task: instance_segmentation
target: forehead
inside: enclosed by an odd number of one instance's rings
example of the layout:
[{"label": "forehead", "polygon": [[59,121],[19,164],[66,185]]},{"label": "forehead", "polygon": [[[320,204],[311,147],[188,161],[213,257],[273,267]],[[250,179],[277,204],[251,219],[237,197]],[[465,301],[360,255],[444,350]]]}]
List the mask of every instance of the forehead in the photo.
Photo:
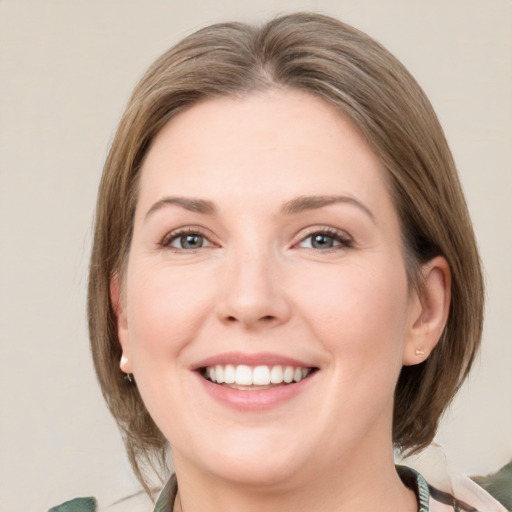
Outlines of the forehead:
[{"label": "forehead", "polygon": [[144,202],[164,193],[178,193],[197,197],[205,194],[259,196],[269,200],[275,190],[287,192],[290,197],[303,194],[356,193],[364,200],[367,195],[382,193],[386,174],[382,165],[354,124],[327,102],[310,94],[292,90],[270,90],[238,98],[226,97],[209,99],[195,105],[173,118],[157,135],[146,157],[142,171],[139,200]]}]

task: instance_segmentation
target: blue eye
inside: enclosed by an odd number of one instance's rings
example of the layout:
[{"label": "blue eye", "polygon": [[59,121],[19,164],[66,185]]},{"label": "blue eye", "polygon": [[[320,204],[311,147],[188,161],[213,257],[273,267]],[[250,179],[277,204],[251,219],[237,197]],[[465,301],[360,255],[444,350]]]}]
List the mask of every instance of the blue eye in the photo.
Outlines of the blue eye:
[{"label": "blue eye", "polygon": [[173,233],[164,240],[162,246],[180,250],[197,250],[212,245],[205,236],[197,232],[189,231],[183,232]]},{"label": "blue eye", "polygon": [[315,234],[310,237],[311,241],[311,245],[313,248],[320,249],[331,248],[335,245],[336,241],[335,241],[334,237],[328,235],[322,234]]},{"label": "blue eye", "polygon": [[176,238],[171,242],[170,246],[177,247],[183,249],[197,249],[202,247],[204,242],[204,237],[198,234],[189,234],[185,235],[182,235]]},{"label": "blue eye", "polygon": [[351,240],[336,233],[322,231],[320,232],[312,233],[302,240],[299,245],[301,247],[323,250],[333,249],[337,247],[344,248],[351,246]]}]

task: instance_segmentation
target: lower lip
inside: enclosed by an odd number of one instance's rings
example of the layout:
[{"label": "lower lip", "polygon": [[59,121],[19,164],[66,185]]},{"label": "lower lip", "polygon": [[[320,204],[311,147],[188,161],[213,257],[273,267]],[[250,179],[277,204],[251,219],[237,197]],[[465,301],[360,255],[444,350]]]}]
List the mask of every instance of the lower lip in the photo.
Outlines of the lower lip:
[{"label": "lower lip", "polygon": [[304,391],[314,379],[317,372],[315,372],[299,382],[291,384],[286,384],[263,390],[239,390],[217,384],[205,379],[198,372],[194,372],[206,391],[211,397],[225,405],[240,410],[255,411],[271,409],[291,400]]}]

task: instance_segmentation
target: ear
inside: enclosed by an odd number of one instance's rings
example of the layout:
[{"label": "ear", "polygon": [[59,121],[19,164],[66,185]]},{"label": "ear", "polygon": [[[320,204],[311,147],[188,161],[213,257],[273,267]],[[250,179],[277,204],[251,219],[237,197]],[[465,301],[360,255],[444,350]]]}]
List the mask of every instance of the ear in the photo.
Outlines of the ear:
[{"label": "ear", "polygon": [[131,359],[128,328],[126,312],[119,275],[117,272],[112,278],[110,282],[110,293],[111,303],[116,317],[117,331],[118,337],[123,353],[120,362],[120,369],[126,374],[133,373],[132,359]]},{"label": "ear", "polygon": [[451,273],[447,262],[444,257],[439,256],[424,264],[421,271],[422,275],[418,290],[414,292],[415,296],[411,299],[410,318],[408,333],[404,350],[403,365],[413,365],[418,364],[426,360],[440,339],[448,318],[451,296]]}]

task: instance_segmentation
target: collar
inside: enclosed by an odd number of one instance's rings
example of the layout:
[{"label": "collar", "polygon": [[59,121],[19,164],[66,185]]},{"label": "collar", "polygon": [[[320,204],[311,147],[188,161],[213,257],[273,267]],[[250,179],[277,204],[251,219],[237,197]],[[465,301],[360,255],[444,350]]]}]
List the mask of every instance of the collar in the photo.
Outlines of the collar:
[{"label": "collar", "polygon": [[[429,512],[429,500],[430,496],[429,487],[426,481],[420,473],[406,466],[397,465],[396,469],[403,483],[409,488],[415,492],[418,503],[418,512]],[[160,493],[155,505],[154,512],[173,512],[174,504],[177,492],[177,483],[176,476],[174,473],[167,482]]]},{"label": "collar", "polygon": [[174,502],[176,497],[177,491],[177,484],[176,475],[173,473],[161,491],[159,495],[155,504],[154,512],[172,512],[174,507]]},{"label": "collar", "polygon": [[418,512],[429,512],[429,502],[430,496],[429,485],[421,474],[415,470],[406,466],[396,465],[396,469],[404,485],[415,492],[418,503]]}]

